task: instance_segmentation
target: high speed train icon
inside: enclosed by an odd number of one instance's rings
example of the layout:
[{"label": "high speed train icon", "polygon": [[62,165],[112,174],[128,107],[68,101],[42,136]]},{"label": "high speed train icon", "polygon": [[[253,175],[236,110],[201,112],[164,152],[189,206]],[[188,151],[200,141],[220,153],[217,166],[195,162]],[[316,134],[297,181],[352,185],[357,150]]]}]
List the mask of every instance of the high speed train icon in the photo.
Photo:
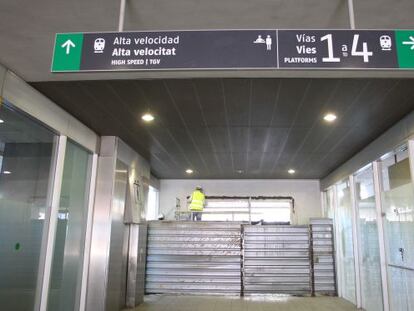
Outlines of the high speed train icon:
[{"label": "high speed train icon", "polygon": [[97,38],[96,40],[95,38],[94,45],[94,53],[103,53],[105,48],[105,39],[101,38]]},{"label": "high speed train icon", "polygon": [[382,35],[380,38],[380,45],[382,50],[385,51],[390,51],[392,46],[392,41],[390,36],[386,35]]}]

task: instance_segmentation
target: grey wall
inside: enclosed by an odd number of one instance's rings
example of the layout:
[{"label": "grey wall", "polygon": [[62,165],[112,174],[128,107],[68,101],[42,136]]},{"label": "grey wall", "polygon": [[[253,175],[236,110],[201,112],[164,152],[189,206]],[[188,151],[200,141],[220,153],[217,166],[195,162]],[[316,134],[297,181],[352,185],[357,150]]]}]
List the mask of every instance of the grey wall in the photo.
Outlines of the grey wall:
[{"label": "grey wall", "polygon": [[[147,160],[145,159],[120,139],[116,138],[118,146],[117,154],[117,158],[128,166],[128,171],[129,187],[131,195],[127,195],[126,209],[125,214],[125,223],[138,223],[146,219],[146,204],[148,197],[149,186],[151,182],[150,179],[150,166]],[[137,180],[138,182],[139,199],[136,195],[136,189],[134,189],[133,185]]]},{"label": "grey wall", "polygon": [[186,210],[186,198],[194,189],[198,184],[204,188],[206,195],[213,195],[244,196],[250,195],[255,196],[294,196],[297,219],[298,224],[307,224],[309,217],[321,217],[321,204],[319,186],[319,180],[199,180],[193,179],[191,180],[161,180],[160,201],[160,212],[165,214],[167,219],[174,219],[175,206],[176,196],[181,200],[181,209]]},{"label": "grey wall", "polygon": [[[123,241],[122,227],[127,228],[126,223],[138,222],[145,218],[145,203],[147,199],[150,176],[150,170],[148,162],[118,138],[111,136],[106,136],[101,138],[101,144],[98,168],[94,212],[94,220],[92,232],[91,250],[89,270],[87,301],[86,310],[90,311],[97,310],[105,310],[104,303],[110,286],[108,272],[110,253],[114,251],[114,247],[110,242],[112,241]],[[121,173],[128,173],[128,183],[124,186],[127,188],[125,201],[120,199],[115,196],[115,187],[117,180],[117,176]],[[135,190],[132,186],[137,179],[139,181],[142,201],[142,205],[140,207],[134,196]],[[115,215],[118,221],[116,231],[113,231],[115,227],[112,221]],[[125,168],[121,168],[116,164],[120,162],[124,163]],[[117,243],[117,248],[125,245],[121,243]]]},{"label": "grey wall", "polygon": [[327,176],[321,180],[321,190],[324,190],[333,184],[350,175],[359,169],[373,161],[402,144],[412,136],[414,136],[414,112],[413,111],[384,133],[358,153],[350,159]]}]

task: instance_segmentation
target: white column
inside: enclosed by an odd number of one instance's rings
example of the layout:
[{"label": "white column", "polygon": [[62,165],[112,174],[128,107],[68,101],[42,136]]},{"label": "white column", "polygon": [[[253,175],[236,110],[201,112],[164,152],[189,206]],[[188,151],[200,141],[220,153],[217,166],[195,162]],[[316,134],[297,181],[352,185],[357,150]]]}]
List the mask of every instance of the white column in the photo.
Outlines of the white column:
[{"label": "white column", "polygon": [[414,140],[409,140],[408,143],[409,158],[410,168],[411,180],[414,185]]},{"label": "white column", "polygon": [[384,222],[384,218],[382,218],[386,215],[382,213],[381,190],[381,184],[380,163],[376,160],[373,164],[374,185],[375,197],[375,201],[377,214],[378,238],[379,243],[380,261],[381,275],[382,285],[383,299],[384,311],[389,311],[389,298],[388,293],[387,270],[387,263],[385,247]]},{"label": "white column", "polygon": [[80,305],[79,310],[84,311],[86,307],[86,299],[88,272],[89,268],[90,248],[92,235],[93,215],[95,196],[96,182],[97,170],[98,156],[97,154],[93,154],[92,158],[91,173],[90,177],[89,194],[88,202],[87,221],[85,237],[84,256],[83,260],[81,288],[80,301]]},{"label": "white column", "polygon": [[322,217],[327,218],[328,216],[329,215],[325,215],[326,205],[326,191],[322,191],[320,192],[321,204],[321,210],[322,208],[321,213]]},{"label": "white column", "polygon": [[356,295],[356,304],[358,308],[362,308],[362,302],[360,268],[360,264],[362,261],[360,257],[359,236],[360,238],[359,232],[358,219],[357,200],[355,188],[355,180],[353,175],[350,175],[349,179],[350,185],[351,200],[352,210],[352,220],[353,242],[354,257],[355,273]]},{"label": "white column", "polygon": [[58,213],[59,207],[63,174],[67,136],[60,136],[58,139],[58,144],[56,153],[56,160],[53,173],[53,181],[51,185],[50,210],[50,216],[48,220],[48,224],[45,224],[44,230],[47,230],[46,235],[44,261],[39,262],[43,267],[43,271],[42,278],[40,282],[40,294],[34,310],[46,311],[47,307],[49,290],[50,278],[52,268],[54,249],[56,230],[58,218]]},{"label": "white column", "polygon": [[340,260],[339,259],[340,257],[341,247],[338,220],[338,201],[336,185],[332,185],[333,193],[333,206],[334,220],[333,225],[334,223],[335,239],[335,247],[336,253],[335,251],[336,273],[337,291],[339,297],[343,297],[342,290],[342,264]]}]

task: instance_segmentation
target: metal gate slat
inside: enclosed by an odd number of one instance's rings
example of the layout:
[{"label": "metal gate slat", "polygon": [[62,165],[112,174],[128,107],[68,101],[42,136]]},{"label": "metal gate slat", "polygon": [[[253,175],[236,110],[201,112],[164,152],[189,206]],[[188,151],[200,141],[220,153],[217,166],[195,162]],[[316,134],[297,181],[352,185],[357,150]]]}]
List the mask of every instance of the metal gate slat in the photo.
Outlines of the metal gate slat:
[{"label": "metal gate slat", "polygon": [[247,225],[239,223],[191,222],[150,222],[148,228],[146,283],[146,293],[192,294],[211,295],[276,294],[309,295],[314,291],[323,294],[331,294],[336,292],[333,235],[332,225],[321,223],[308,226],[264,225]]},{"label": "metal gate slat", "polygon": [[300,294],[302,295],[310,293],[309,231],[308,226],[279,226],[275,225],[257,226],[245,225],[244,230],[243,251],[244,269],[243,273],[244,287],[244,294],[269,293]]},{"label": "metal gate slat", "polygon": [[148,245],[147,254],[146,293],[201,294],[240,295],[241,283],[241,223],[165,222],[155,222],[149,224]]},{"label": "metal gate slat", "polygon": [[316,294],[332,295],[336,295],[335,272],[333,229],[333,224],[332,219],[310,219],[310,226],[313,238],[313,251],[314,273],[314,286]]}]

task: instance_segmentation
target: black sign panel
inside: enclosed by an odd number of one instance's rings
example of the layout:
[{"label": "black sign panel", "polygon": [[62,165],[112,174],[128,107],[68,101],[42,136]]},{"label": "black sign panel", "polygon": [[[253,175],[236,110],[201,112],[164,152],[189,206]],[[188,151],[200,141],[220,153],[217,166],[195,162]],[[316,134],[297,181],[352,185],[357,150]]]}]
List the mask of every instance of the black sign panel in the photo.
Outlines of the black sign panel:
[{"label": "black sign panel", "polygon": [[278,33],[279,49],[279,68],[339,68],[398,68],[398,64],[394,31],[370,31],[364,30],[360,31],[338,30],[280,30]]},{"label": "black sign panel", "polygon": [[162,69],[205,69],[228,68],[277,68],[277,61],[276,30],[247,30],[243,31],[191,31],[169,32],[138,32],[116,33],[84,33],[80,70],[91,71],[106,70],[104,71],[121,70]]},{"label": "black sign panel", "polygon": [[88,33],[69,33],[56,35],[52,72],[105,71],[191,69],[199,70],[232,69],[414,69],[414,30],[202,30],[200,31],[163,31]]}]

